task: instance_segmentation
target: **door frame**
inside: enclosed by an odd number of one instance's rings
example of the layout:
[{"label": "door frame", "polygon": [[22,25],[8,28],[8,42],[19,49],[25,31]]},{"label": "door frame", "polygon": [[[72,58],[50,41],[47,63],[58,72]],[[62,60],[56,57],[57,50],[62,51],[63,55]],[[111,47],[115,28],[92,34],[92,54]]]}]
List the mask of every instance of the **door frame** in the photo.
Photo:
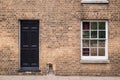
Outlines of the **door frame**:
[{"label": "door frame", "polygon": [[[39,30],[38,35],[39,33],[39,38],[38,39],[40,40],[40,20],[38,19],[19,19],[18,22],[18,69],[21,70],[22,70],[21,67],[21,20],[38,20],[39,22]],[[40,41],[39,42],[38,46],[39,52],[38,53],[39,57],[38,61],[39,59],[39,67],[38,65],[40,71]]]}]

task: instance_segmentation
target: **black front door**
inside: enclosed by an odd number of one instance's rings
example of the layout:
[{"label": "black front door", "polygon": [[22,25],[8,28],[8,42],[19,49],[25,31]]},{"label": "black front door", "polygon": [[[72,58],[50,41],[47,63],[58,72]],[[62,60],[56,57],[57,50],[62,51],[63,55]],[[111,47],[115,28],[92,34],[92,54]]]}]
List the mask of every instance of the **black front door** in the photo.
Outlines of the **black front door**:
[{"label": "black front door", "polygon": [[21,69],[24,70],[38,70],[39,68],[39,21],[37,20],[21,20],[20,23],[21,26],[20,27],[21,34],[20,38],[21,48],[20,47],[21,51],[20,49],[21,55]]}]

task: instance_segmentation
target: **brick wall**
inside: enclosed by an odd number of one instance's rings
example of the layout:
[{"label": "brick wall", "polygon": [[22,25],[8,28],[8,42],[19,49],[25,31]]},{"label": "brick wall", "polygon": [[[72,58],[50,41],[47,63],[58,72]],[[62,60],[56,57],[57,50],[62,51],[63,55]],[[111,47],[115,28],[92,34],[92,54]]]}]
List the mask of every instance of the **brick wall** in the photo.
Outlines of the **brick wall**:
[{"label": "brick wall", "polygon": [[[51,63],[55,72],[56,75],[103,75],[103,76],[107,75],[116,76],[114,75],[120,76],[120,49],[119,51],[120,43],[120,34],[119,36],[120,32],[119,33],[120,27],[120,1],[118,0],[109,0],[109,4],[81,4],[79,0],[29,0],[4,0],[0,1],[0,74],[2,75],[23,74],[47,74],[47,64]],[[81,58],[80,53],[81,55],[80,47],[81,43],[80,42],[80,32],[81,32],[80,28],[80,24],[81,20],[85,20],[87,19],[91,20],[96,19],[101,20],[108,20],[109,24],[108,31],[109,32],[108,37],[108,52],[110,63],[108,64],[81,64],[80,62]],[[39,19],[40,21],[40,35],[39,33],[40,38],[39,43],[40,41],[40,66],[41,72],[34,73],[30,73],[18,72],[19,68],[20,70],[20,64],[19,66],[20,61],[19,44],[19,20],[21,20],[22,19]]]}]

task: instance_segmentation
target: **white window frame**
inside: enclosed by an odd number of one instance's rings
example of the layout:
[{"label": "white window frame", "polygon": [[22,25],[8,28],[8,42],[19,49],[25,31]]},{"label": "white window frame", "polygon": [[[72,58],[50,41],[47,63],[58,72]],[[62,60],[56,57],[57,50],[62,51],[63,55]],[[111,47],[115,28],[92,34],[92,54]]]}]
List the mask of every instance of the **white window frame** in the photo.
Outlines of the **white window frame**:
[{"label": "white window frame", "polygon": [[[108,60],[108,21],[106,20],[85,20],[81,21],[81,60]],[[83,25],[83,22],[105,22],[106,23],[105,26],[106,33],[105,46],[105,56],[83,56],[83,50],[82,52],[83,46],[83,42],[82,44],[83,36],[83,27],[82,29]]]},{"label": "white window frame", "polygon": [[109,3],[109,1],[107,0],[81,0],[81,3]]}]

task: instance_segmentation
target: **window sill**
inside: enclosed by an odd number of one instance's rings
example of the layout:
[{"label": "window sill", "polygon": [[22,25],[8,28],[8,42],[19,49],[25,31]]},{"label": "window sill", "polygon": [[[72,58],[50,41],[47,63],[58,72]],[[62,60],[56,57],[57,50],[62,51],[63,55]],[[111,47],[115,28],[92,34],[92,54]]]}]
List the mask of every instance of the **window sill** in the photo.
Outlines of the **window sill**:
[{"label": "window sill", "polygon": [[81,60],[80,63],[87,63],[85,64],[92,63],[98,63],[99,64],[100,63],[107,64],[111,62],[108,60]]},{"label": "window sill", "polygon": [[95,0],[91,1],[93,0],[88,1],[90,0],[83,0],[80,2],[86,4],[84,3],[88,4],[86,3],[91,3],[92,5],[92,3],[105,4],[109,3],[109,1],[107,0],[99,1]]}]

